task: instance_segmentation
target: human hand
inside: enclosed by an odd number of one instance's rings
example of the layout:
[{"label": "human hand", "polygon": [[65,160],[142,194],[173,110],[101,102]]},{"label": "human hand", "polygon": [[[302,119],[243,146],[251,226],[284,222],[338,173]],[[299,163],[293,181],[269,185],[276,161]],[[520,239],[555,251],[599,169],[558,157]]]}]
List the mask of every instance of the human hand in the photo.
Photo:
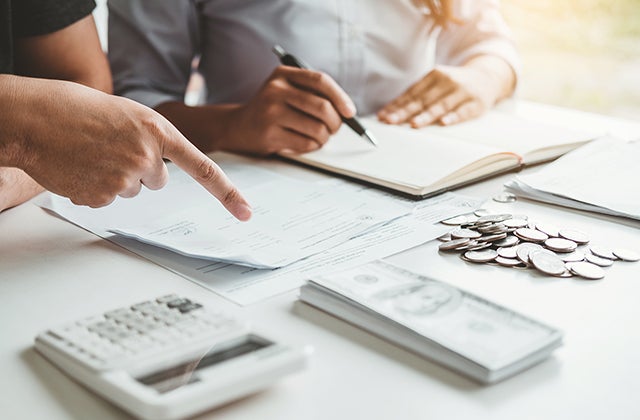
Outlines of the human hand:
[{"label": "human hand", "polygon": [[279,66],[274,71],[258,93],[247,104],[239,106],[231,113],[226,136],[222,137],[228,139],[223,148],[229,150],[261,154],[271,154],[281,152],[305,153],[318,149],[328,141],[329,137],[337,131],[342,123],[341,116],[349,118],[356,114],[355,105],[339,85],[329,76],[321,72],[284,66]]},{"label": "human hand", "polygon": [[0,167],[0,212],[4,210],[18,205],[30,199],[39,193],[44,189],[23,171],[17,168],[4,167]]},{"label": "human hand", "polygon": [[137,195],[143,184],[150,189],[161,189],[168,181],[168,173],[163,158],[169,159],[184,170],[212,194],[239,220],[248,220],[252,214],[249,205],[217,165],[182,136],[178,130],[159,114],[152,110],[128,99],[112,96],[74,83],[23,78],[14,78],[19,86],[13,100],[14,108],[11,131],[24,140],[17,150],[21,150],[14,166],[20,167],[45,188],[55,193],[68,197],[76,204],[100,207],[110,204],[117,196],[130,197]]},{"label": "human hand", "polygon": [[471,119],[482,114],[498,100],[507,95],[513,90],[514,78],[513,71],[501,59],[484,58],[473,60],[463,66],[439,66],[378,112],[378,117],[381,121],[391,124],[398,124],[409,123],[412,127],[417,128],[436,123],[447,125],[453,124]]}]

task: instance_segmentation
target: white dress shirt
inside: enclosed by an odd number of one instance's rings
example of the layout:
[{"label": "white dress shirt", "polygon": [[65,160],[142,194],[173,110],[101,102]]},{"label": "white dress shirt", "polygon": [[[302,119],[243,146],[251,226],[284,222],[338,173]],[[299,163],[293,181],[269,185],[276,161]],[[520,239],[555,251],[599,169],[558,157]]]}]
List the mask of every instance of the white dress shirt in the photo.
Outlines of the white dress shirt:
[{"label": "white dress shirt", "polygon": [[168,101],[182,101],[190,75],[193,57],[200,56],[199,70],[206,80],[207,103],[243,103],[253,96],[279,62],[270,49],[277,43],[316,69],[330,74],[353,99],[360,115],[375,112],[429,72],[437,64],[459,65],[476,55],[491,54],[501,57],[517,71],[519,60],[508,29],[499,11],[499,0],[457,0],[455,16],[463,20],[461,25],[451,23],[444,29],[437,27],[424,8],[410,0],[109,0],[109,56],[114,76],[115,92],[152,107]]}]

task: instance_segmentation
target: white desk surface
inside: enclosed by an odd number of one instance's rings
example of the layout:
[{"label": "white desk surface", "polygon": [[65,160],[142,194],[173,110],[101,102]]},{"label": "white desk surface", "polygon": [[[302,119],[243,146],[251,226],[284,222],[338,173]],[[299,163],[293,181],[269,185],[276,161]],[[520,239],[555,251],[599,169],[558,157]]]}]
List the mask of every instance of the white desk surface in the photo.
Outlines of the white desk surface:
[{"label": "white desk surface", "polygon": [[[207,290],[64,221],[56,219],[29,203],[0,214],[0,417],[7,419],[101,419],[130,418],[127,414],[72,381],[34,351],[32,346],[34,335],[47,328],[127,304],[172,292],[183,294],[246,319],[266,333],[296,344],[312,344],[316,350],[306,371],[286,378],[267,390],[203,415],[202,418],[246,419],[614,419],[640,419],[640,403],[636,397],[640,386],[640,263],[615,263],[603,281],[549,278],[527,271],[464,263],[455,255],[439,255],[434,241],[392,257],[390,261],[449,282],[561,328],[565,333],[565,344],[543,363],[494,386],[481,386],[453,372],[425,360],[317,310],[296,302],[296,291],[242,309]],[[640,251],[640,230],[601,217],[521,200],[511,204],[489,203],[496,211],[524,213],[532,218],[578,228],[591,234],[593,243],[622,245]],[[640,137],[640,125],[527,103],[519,103],[514,111],[551,119],[574,118],[595,126],[606,127],[620,135]],[[461,193],[489,198],[502,190],[501,186],[512,174],[463,189]],[[319,176],[306,170],[275,161],[266,166],[283,172]]]}]

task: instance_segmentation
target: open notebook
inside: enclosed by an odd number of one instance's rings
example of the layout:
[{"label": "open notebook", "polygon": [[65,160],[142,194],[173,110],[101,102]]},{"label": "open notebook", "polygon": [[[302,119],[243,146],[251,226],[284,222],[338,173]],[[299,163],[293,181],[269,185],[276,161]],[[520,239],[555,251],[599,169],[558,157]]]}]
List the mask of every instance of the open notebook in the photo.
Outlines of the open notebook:
[{"label": "open notebook", "polygon": [[570,129],[542,123],[506,114],[500,111],[491,111],[481,118],[451,127],[433,127],[417,130],[401,126],[392,126],[381,123],[372,118],[363,118],[362,122],[374,135],[379,142],[378,147],[374,147],[345,126],[321,149],[307,154],[295,155],[285,154],[286,158],[329,171],[361,180],[418,197],[427,197],[505,172],[516,170],[524,166],[551,160],[603,134]]}]

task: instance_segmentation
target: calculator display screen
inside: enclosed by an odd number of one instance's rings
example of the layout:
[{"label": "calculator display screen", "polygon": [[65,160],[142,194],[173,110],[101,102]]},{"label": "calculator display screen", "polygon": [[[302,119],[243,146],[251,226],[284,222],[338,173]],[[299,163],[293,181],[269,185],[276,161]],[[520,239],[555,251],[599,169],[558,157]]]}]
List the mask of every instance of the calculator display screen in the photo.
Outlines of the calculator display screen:
[{"label": "calculator display screen", "polygon": [[235,340],[229,343],[223,343],[212,348],[205,355],[200,358],[161,370],[142,377],[136,378],[138,382],[151,387],[161,393],[165,393],[200,380],[196,374],[200,370],[259,350],[273,345],[273,343],[255,335],[247,335],[239,340]]}]

